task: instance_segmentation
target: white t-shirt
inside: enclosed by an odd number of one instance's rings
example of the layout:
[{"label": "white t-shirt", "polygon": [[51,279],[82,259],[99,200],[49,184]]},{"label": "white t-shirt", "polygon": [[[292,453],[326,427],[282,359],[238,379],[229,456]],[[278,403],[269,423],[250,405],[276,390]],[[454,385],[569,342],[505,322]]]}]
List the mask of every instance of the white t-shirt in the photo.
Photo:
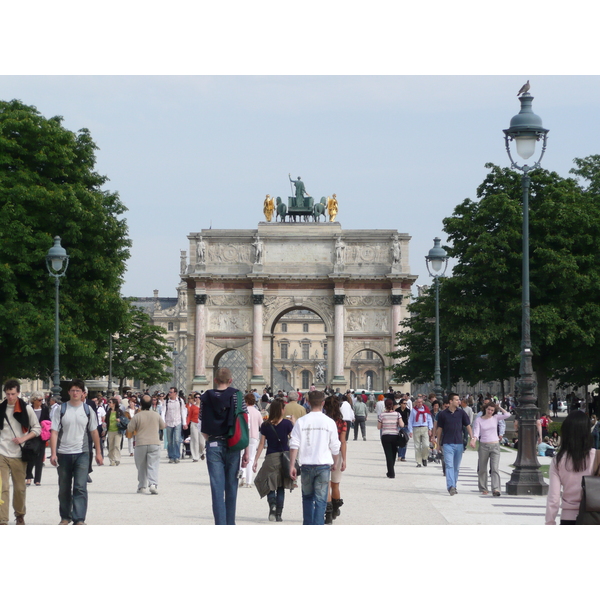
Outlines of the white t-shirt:
[{"label": "white t-shirt", "polygon": [[[84,452],[89,452],[88,441],[86,431],[86,427],[88,427],[88,420],[83,403],[75,408],[68,401],[66,407],[66,411],[62,418],[62,433],[59,446],[57,448],[57,453],[62,454],[78,454]],[[60,433],[61,427],[61,409],[54,411],[52,418],[52,425],[51,429]],[[89,432],[97,431],[97,418],[93,409],[88,407],[90,412],[89,421]]]}]

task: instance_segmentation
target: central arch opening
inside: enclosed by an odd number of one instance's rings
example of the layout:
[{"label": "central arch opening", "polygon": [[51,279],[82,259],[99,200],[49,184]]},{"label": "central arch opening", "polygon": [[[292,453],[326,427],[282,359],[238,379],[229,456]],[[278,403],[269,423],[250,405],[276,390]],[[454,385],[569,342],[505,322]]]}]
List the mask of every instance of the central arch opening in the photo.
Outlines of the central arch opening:
[{"label": "central arch opening", "polygon": [[382,392],[385,384],[384,380],[385,366],[382,357],[376,352],[372,350],[366,349],[358,352],[353,356],[350,365],[351,369],[350,376],[350,388],[368,391],[377,391]]},{"label": "central arch opening", "polygon": [[272,327],[271,366],[271,383],[274,394],[279,390],[287,391],[298,389],[303,392],[308,391],[312,384],[323,386],[327,383],[327,360],[328,354],[326,330],[325,324],[321,317],[313,311],[308,309],[292,309],[281,314],[274,322]]}]

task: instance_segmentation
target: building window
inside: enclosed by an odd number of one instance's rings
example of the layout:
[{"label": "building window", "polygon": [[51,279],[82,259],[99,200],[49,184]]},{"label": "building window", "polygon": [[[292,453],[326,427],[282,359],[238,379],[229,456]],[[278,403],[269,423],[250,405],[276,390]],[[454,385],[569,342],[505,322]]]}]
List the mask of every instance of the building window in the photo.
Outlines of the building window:
[{"label": "building window", "polygon": [[282,343],[281,346],[281,359],[288,359],[288,344],[286,343]]},{"label": "building window", "polygon": [[288,331],[287,323],[281,323],[281,331],[285,333],[286,332]]},{"label": "building window", "polygon": [[309,331],[309,324],[307,323],[303,323],[303,332],[306,333]]},{"label": "building window", "polygon": [[167,326],[168,331],[173,331],[174,329],[174,327],[173,322],[168,322],[168,328]]},{"label": "building window", "polygon": [[310,345],[307,343],[303,343],[302,346],[302,358],[303,360],[307,360],[311,357],[309,357]]},{"label": "building window", "polygon": [[309,388],[310,384],[311,374],[309,371],[305,370],[301,372],[302,380],[302,388],[306,390],[307,389]]}]

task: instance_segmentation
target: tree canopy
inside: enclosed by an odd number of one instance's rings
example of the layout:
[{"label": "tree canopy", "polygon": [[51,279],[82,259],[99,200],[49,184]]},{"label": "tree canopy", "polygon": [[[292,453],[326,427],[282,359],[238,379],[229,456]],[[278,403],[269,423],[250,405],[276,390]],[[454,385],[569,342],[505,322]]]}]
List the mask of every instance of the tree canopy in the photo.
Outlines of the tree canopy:
[{"label": "tree canopy", "polygon": [[[578,168],[571,170],[582,182],[540,169],[531,172],[530,209],[530,256],[531,332],[540,408],[547,408],[547,378],[555,378],[565,383],[585,385],[600,375],[598,360],[592,366],[589,355],[600,348],[600,251],[598,244],[600,229],[600,156],[574,160]],[[522,221],[521,174],[489,164],[490,171],[477,191],[478,202],[467,199],[456,207],[451,217],[444,219],[444,230],[448,236],[447,254],[457,261],[451,277],[446,278],[440,289],[440,322],[442,334],[454,362],[453,374],[468,381],[499,380],[518,375],[521,333]],[[403,324],[409,329],[399,336],[400,348],[396,356],[405,362],[396,368],[396,377],[407,377],[413,357],[417,358],[415,332],[425,326],[418,321],[432,316],[431,300],[423,299],[410,308],[414,316]],[[432,352],[429,373],[433,374],[433,356]]]},{"label": "tree canopy", "polygon": [[[164,328],[152,325],[150,317],[140,308],[129,305],[126,319],[124,324],[119,330],[113,341],[112,366],[112,373],[119,381],[119,389],[122,394],[124,381],[128,379],[139,379],[149,386],[169,381],[173,374],[167,369],[173,365],[169,357],[170,348],[164,337]],[[108,372],[108,364],[105,371]]]},{"label": "tree canopy", "polygon": [[62,117],[44,118],[35,107],[13,100],[9,102],[0,101],[0,377],[46,377],[52,370],[54,351],[54,279],[50,277],[44,259],[57,234],[70,257],[69,269],[60,282],[60,340],[61,372],[74,377],[90,377],[102,373],[109,332],[119,330],[128,308],[119,295],[130,245],[126,222],[121,216],[126,210],[117,193],[102,189],[108,179],[94,171],[96,146],[87,128],[74,133],[62,127]]}]

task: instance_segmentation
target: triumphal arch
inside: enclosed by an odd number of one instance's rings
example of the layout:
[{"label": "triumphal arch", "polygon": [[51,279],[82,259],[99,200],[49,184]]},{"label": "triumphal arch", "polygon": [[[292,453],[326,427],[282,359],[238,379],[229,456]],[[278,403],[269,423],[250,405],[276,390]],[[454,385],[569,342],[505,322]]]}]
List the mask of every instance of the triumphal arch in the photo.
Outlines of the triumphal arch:
[{"label": "triumphal arch", "polygon": [[[352,357],[362,350],[378,355],[387,368],[393,362],[385,355],[393,350],[400,322],[404,317],[411,286],[417,277],[409,273],[409,235],[392,229],[368,230],[344,230],[339,222],[283,221],[260,222],[256,229],[238,230],[205,229],[189,234],[189,258],[182,253],[181,277],[187,286],[188,301],[187,346],[187,386],[199,391],[212,385],[214,371],[230,353],[235,353],[247,375],[245,387],[259,388],[274,384],[275,328],[282,317],[291,312],[316,314],[324,324],[321,329],[325,342],[318,348],[309,348],[309,356],[315,363],[314,383],[344,388],[350,386]],[[391,380],[391,373],[386,371],[384,384]]]}]

